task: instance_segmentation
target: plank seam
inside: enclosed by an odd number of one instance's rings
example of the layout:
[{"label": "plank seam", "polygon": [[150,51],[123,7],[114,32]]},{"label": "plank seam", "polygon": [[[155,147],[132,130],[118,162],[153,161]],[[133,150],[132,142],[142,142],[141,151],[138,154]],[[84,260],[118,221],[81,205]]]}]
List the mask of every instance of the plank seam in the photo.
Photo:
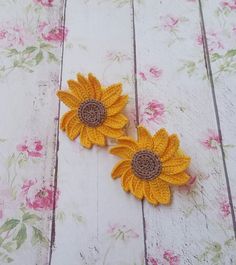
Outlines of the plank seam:
[{"label": "plank seam", "polygon": [[210,83],[212,95],[215,114],[217,126],[218,134],[221,140],[220,143],[220,149],[222,157],[224,173],[226,181],[227,190],[228,196],[231,212],[233,227],[235,239],[236,239],[236,222],[234,208],[232,197],[232,194],[230,184],[226,162],[225,154],[223,144],[223,140],[221,128],[221,124],[220,120],[218,107],[217,102],[213,77],[211,66],[211,62],[209,52],[207,39],[203,12],[201,0],[198,0],[199,4],[200,20],[201,28],[203,43],[203,47],[205,63],[208,79]]},{"label": "plank seam", "polygon": [[[132,19],[132,24],[133,42],[133,54],[134,62],[133,66],[134,72],[134,79],[135,97],[135,108],[136,124],[136,128],[139,124],[139,118],[138,99],[138,93],[137,74],[137,62],[136,43],[136,37],[135,18],[135,13],[134,0],[131,0]],[[141,210],[142,208],[142,218],[143,228],[144,246],[144,257],[145,265],[148,265],[147,251],[146,238],[146,222],[144,212],[144,200],[142,200],[141,205],[142,205]]]},{"label": "plank seam", "polygon": [[[52,261],[52,254],[55,242],[55,238],[56,234],[55,230],[56,228],[56,220],[55,222],[56,214],[56,204],[57,184],[58,164],[59,141],[59,132],[60,112],[61,107],[60,109],[61,104],[59,100],[58,101],[58,111],[57,116],[58,118],[55,139],[56,146],[55,147],[55,161],[54,174],[53,185],[54,189],[53,200],[53,208],[52,212],[51,229],[50,247],[49,254],[49,263],[47,264],[51,265]],[[60,71],[59,88],[61,89],[62,84],[63,64],[64,57],[65,37],[65,30],[63,32],[63,38],[61,52],[60,67]],[[63,15],[61,23],[64,29],[65,28],[66,14],[67,0],[63,0]]]}]

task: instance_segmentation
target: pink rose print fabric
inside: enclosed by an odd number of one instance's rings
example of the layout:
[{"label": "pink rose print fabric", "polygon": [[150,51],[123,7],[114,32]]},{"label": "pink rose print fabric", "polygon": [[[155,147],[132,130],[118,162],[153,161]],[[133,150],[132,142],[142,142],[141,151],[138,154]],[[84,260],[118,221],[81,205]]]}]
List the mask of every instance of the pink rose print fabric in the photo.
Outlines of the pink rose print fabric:
[{"label": "pink rose print fabric", "polygon": [[158,260],[153,257],[149,257],[148,261],[148,265],[159,265]]},{"label": "pink rose print fabric", "polygon": [[[164,104],[160,103],[159,101],[154,99],[149,101],[140,99],[139,102],[139,123],[143,125],[150,129],[154,129],[157,127],[155,126],[161,124],[164,122],[165,108]],[[137,122],[136,121],[136,114],[135,109],[132,109],[130,115],[131,121]]]},{"label": "pink rose print fabric", "polygon": [[41,22],[39,26],[39,31],[43,40],[50,42],[60,42],[66,39],[68,32],[68,31],[65,27],[56,25],[50,24],[46,22]]},{"label": "pink rose print fabric", "polygon": [[179,19],[176,17],[172,15],[165,15],[167,16],[162,16],[160,19],[162,23],[162,28],[167,31],[173,31],[177,26],[179,22]]},{"label": "pink rose print fabric", "polygon": [[221,198],[220,202],[219,200],[220,212],[223,217],[228,217],[226,216],[230,215],[231,211],[230,209],[230,205],[227,199],[225,198]]},{"label": "pink rose print fabric", "polygon": [[[68,29],[61,24],[61,20],[57,20],[55,16],[50,14],[51,11],[56,10],[55,0],[30,0],[31,2],[25,10],[30,9],[29,14],[28,13],[24,16],[0,23],[0,47],[2,51],[1,55],[5,57],[0,68],[0,76],[6,76],[14,70],[21,69],[32,74],[39,65],[44,62],[56,64],[59,60],[59,56],[58,49],[60,45],[66,38],[68,34]],[[43,8],[39,8],[40,5]]]},{"label": "pink rose print fabric", "polygon": [[37,30],[32,34],[23,23],[24,22],[18,23],[9,22],[0,27],[0,47],[4,48],[8,48],[12,47],[17,48],[23,48],[24,46],[35,45],[39,36],[43,40],[49,42],[60,42],[67,38],[68,33],[68,29],[62,26],[56,24],[52,22],[40,21]]},{"label": "pink rose print fabric", "polygon": [[[180,256],[174,253],[173,251],[169,250],[163,250],[162,258],[149,257],[148,260],[148,265],[180,265]],[[157,251],[160,252],[160,250]]]},{"label": "pink rose print fabric", "polygon": [[160,79],[163,73],[162,69],[159,68],[155,66],[149,66],[151,67],[146,67],[146,69],[142,71],[141,71],[138,73],[140,77],[143,81],[148,81],[155,82],[155,81]]},{"label": "pink rose print fabric", "polygon": [[17,23],[10,21],[0,26],[0,47],[4,48],[8,48],[12,47],[16,48],[20,48],[25,47],[23,46],[27,44],[31,44],[35,41],[35,37],[31,34],[28,34],[27,30],[23,23],[17,22],[19,23]]},{"label": "pink rose print fabric", "polygon": [[25,140],[24,143],[17,145],[17,151],[27,154],[27,156],[36,158],[39,157],[43,157],[44,153],[44,148],[41,141],[39,140]]},{"label": "pink rose print fabric", "polygon": [[201,141],[201,143],[205,148],[210,150],[213,149],[211,150],[216,150],[219,146],[221,144],[221,140],[219,135],[214,131],[210,129],[209,128],[207,136]]},{"label": "pink rose print fabric", "polygon": [[227,7],[232,10],[236,10],[236,0],[233,0],[229,1],[222,1],[221,4],[223,7]]},{"label": "pink rose print fabric", "polygon": [[54,0],[34,0],[35,2],[43,6],[48,7],[52,7],[53,5]]},{"label": "pink rose print fabric", "polygon": [[179,265],[180,263],[180,259],[179,255],[174,254],[172,251],[168,250],[166,250],[163,255],[163,258],[170,263],[168,264],[171,265]]},{"label": "pink rose print fabric", "polygon": [[[23,185],[22,188],[22,194],[25,199],[26,205],[29,208],[37,211],[48,210],[52,210],[54,206],[54,188],[50,185],[45,185],[35,179],[33,180],[26,180]],[[56,203],[59,197],[59,191],[56,191],[55,197]]]},{"label": "pink rose print fabric", "polygon": [[[207,38],[208,48],[210,52],[215,52],[224,49],[224,46],[219,34],[215,32],[207,32]],[[197,44],[199,45],[203,45],[203,40],[202,35],[199,35],[197,38]]]},{"label": "pink rose print fabric", "polygon": [[[218,203],[218,211],[220,216],[224,219],[228,217],[230,217],[231,213],[231,207],[229,201],[229,199],[226,192],[226,189],[223,188],[218,191],[218,195],[217,199]],[[234,202],[235,199],[235,196],[233,194],[232,198]],[[234,212],[236,209],[235,204],[234,206]]]}]

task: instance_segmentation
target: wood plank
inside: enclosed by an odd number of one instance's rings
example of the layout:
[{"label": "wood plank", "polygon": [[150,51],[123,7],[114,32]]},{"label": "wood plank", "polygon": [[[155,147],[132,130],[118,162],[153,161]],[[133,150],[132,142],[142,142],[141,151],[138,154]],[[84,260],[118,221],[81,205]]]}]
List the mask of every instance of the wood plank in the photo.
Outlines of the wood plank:
[{"label": "wood plank", "polygon": [[[52,199],[53,189],[51,185],[53,181],[53,173],[55,161],[55,136],[57,125],[57,115],[58,103],[55,97],[55,91],[58,86],[58,80],[60,72],[60,63],[62,35],[61,21],[63,5],[63,1],[58,1],[50,6],[42,5],[42,1],[21,0],[23,1],[0,1],[0,47],[1,51],[0,56],[1,63],[0,70],[1,97],[2,101],[0,107],[1,117],[0,136],[1,140],[0,145],[0,264],[14,264],[18,265],[47,264],[51,232]],[[57,35],[53,35],[56,30],[61,32]]]},{"label": "wood plank", "polygon": [[219,203],[219,196],[227,196],[227,192],[223,166],[220,150],[213,148],[207,148],[207,141],[210,133],[217,130],[217,126],[210,85],[206,77],[206,72],[202,47],[199,43],[199,35],[201,36],[199,8],[197,1],[158,1],[150,0],[141,5],[135,4],[136,24],[137,66],[137,72],[139,76],[138,89],[140,103],[143,107],[140,111],[141,121],[153,132],[161,127],[167,128],[171,133],[176,132],[180,135],[183,149],[192,157],[192,163],[190,169],[190,173],[195,181],[190,185],[184,188],[173,188],[173,204],[169,207],[160,206],[155,208],[145,202],[146,239],[148,264],[234,264],[236,259],[234,248],[235,246],[232,219],[222,217],[222,209]]},{"label": "wood plank", "polygon": [[[91,150],[83,149],[77,140],[73,142],[69,141],[65,134],[60,132],[59,138],[60,144],[58,166],[58,188],[61,194],[56,213],[56,235],[55,248],[52,258],[52,264],[58,265],[67,264],[107,264],[143,264],[144,249],[142,216],[140,203],[123,192],[119,182],[111,180],[110,173],[113,166],[118,159],[108,154],[106,148],[95,147]],[[66,88],[66,80],[74,78],[79,70],[84,74],[91,72],[95,74],[105,86],[118,82],[123,82],[123,88],[125,93],[129,94],[130,98],[129,107],[133,108],[134,97],[133,82],[133,63],[131,10],[129,4],[117,5],[115,1],[81,1],[73,0],[67,2],[66,17],[66,26],[71,31],[65,46],[63,73],[63,88]],[[61,114],[67,110],[61,105]],[[111,141],[109,145],[115,144]]]},{"label": "wood plank", "polygon": [[232,214],[232,218],[234,221],[234,226],[235,238],[236,236],[236,221],[235,217],[236,191],[235,192],[236,181],[235,177],[236,171],[234,164],[234,158],[236,154],[236,120],[235,116],[236,112],[236,94],[235,89],[233,89],[236,79],[235,75],[236,71],[236,54],[235,43],[236,29],[234,24],[235,20],[235,5],[232,1],[218,2],[211,6],[207,1],[203,1],[203,14],[209,14],[204,16],[207,43],[209,48],[209,53],[210,65],[212,73],[212,86],[215,93],[217,110],[219,117],[218,121],[220,130],[215,136],[217,145],[216,148],[220,149],[221,147],[224,154],[226,176],[229,182],[228,190],[229,196],[219,196],[219,204],[222,209],[222,213],[225,218],[231,218],[230,212]]}]

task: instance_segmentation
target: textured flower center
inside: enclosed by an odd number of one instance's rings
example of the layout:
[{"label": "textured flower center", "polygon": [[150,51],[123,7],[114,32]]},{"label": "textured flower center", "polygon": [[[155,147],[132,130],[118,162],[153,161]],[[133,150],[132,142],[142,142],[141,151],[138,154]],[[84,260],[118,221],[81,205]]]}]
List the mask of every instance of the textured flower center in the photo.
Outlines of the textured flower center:
[{"label": "textured flower center", "polygon": [[98,101],[93,99],[88,99],[90,100],[87,100],[82,103],[81,104],[78,110],[78,115],[81,121],[85,124],[90,127],[96,127],[102,124],[104,121],[106,117],[106,110],[104,106],[101,102]]},{"label": "textured flower center", "polygon": [[138,177],[142,179],[149,180],[159,176],[161,173],[162,169],[162,165],[160,159],[156,154],[151,151],[147,150],[141,150],[134,154],[133,158],[131,163],[134,174]]}]

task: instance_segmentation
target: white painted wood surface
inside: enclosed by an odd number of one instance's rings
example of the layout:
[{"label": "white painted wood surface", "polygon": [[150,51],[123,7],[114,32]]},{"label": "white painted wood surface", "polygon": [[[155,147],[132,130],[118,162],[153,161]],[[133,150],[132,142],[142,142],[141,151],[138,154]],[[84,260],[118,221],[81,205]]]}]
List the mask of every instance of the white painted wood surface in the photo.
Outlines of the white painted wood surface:
[{"label": "white painted wood surface", "polygon": [[[163,103],[168,110],[163,125],[172,132],[178,132],[181,136],[183,148],[192,158],[192,164],[190,168],[190,174],[196,177],[195,185],[186,193],[175,191],[173,204],[169,207],[159,207],[159,211],[145,203],[146,237],[147,255],[152,259],[165,263],[165,250],[171,250],[180,264],[231,264],[236,257],[233,252],[234,246],[229,247],[224,244],[235,236],[232,227],[232,219],[228,218],[223,221],[219,216],[219,196],[227,197],[224,172],[220,150],[212,150],[201,144],[201,139],[209,129],[217,133],[217,126],[210,85],[207,79],[203,78],[206,73],[202,48],[196,40],[201,33],[198,3],[186,3],[186,1],[167,1],[163,2],[149,1],[144,7],[136,5],[137,20],[136,24],[137,40],[137,53],[138,73],[148,64],[156,62],[158,68],[163,69],[163,73],[159,80],[153,85],[149,84],[145,80],[140,81],[139,90],[139,97],[144,100],[145,97],[154,98]],[[190,76],[185,69],[181,69],[182,62],[202,60],[198,67],[197,72]],[[150,46],[156,48],[150,50]],[[156,125],[155,130],[160,126]]]},{"label": "white painted wood surface", "polygon": [[0,70],[1,95],[2,102],[0,108],[2,115],[0,129],[0,227],[0,264],[22,264],[27,265],[48,263],[51,232],[51,224],[53,203],[51,194],[53,190],[54,175],[56,142],[56,136],[58,103],[55,97],[60,73],[61,42],[59,36],[57,40],[51,42],[48,38],[49,31],[61,25],[63,5],[62,1],[58,1],[50,9],[32,1],[0,1],[0,45],[1,49],[0,58],[1,65]]},{"label": "white painted wood surface", "polygon": [[[113,260],[114,264],[142,264],[144,251],[141,205],[133,198],[124,193],[119,186],[111,179],[110,174],[116,159],[107,153],[107,149],[96,147],[91,150],[86,150],[80,146],[79,141],[69,142],[63,132],[59,134],[58,187],[62,192],[57,211],[56,222],[56,247],[53,255],[52,264],[108,264]],[[66,80],[75,77],[78,70],[84,73],[92,72],[106,85],[117,82],[126,78],[130,82],[123,82],[124,93],[131,95],[129,107],[133,107],[134,89],[132,82],[133,69],[132,54],[132,31],[130,5],[125,5],[122,9],[117,8],[113,3],[105,2],[99,5],[92,2],[85,3],[74,0],[67,3],[66,14],[66,27],[78,25],[70,29],[70,34],[65,45],[63,64],[63,82],[62,87],[66,87]],[[66,238],[69,245],[73,246],[65,256],[65,243],[61,238]],[[61,114],[66,110],[62,105]],[[68,226],[72,229],[64,229]]]},{"label": "white painted wood surface", "polygon": [[[236,116],[235,118],[236,108],[234,102],[236,102],[236,92],[234,88],[235,80],[236,66],[235,62],[236,60],[235,29],[235,12],[232,12],[232,8],[236,7],[228,4],[231,2],[226,2],[214,8],[209,2],[205,1],[203,4],[203,8],[204,14],[210,14],[205,17],[206,32],[209,39],[210,51],[210,56],[213,80],[215,91],[220,123],[222,134],[222,143],[224,150],[225,156],[226,170],[231,188],[231,194],[233,203],[235,206],[236,198],[236,191],[235,187],[236,183],[236,168],[234,164],[236,152],[235,146],[236,140]],[[213,49],[213,43],[209,36],[213,34],[217,37],[220,46]],[[234,213],[236,209],[234,205]]]},{"label": "white painted wood surface", "polygon": [[[37,264],[70,265],[125,265],[236,264],[235,220],[232,210],[236,202],[235,159],[236,134],[235,103],[236,96],[234,89],[236,66],[236,26],[235,22],[236,6],[233,0],[225,1],[202,0],[200,6],[197,0],[134,0],[132,10],[132,2],[124,0],[23,0],[13,0],[6,2],[0,0],[1,13],[0,28],[0,81],[4,99],[0,107],[2,115],[0,133],[0,264],[29,265]],[[142,203],[123,191],[119,182],[111,179],[110,172],[117,159],[107,153],[108,148],[95,147],[91,150],[82,149],[78,141],[71,142],[64,133],[58,131],[58,119],[67,109],[59,104],[55,94],[57,87],[66,88],[66,81],[75,77],[77,72],[94,73],[104,85],[122,81],[124,92],[130,97],[126,112],[130,119],[128,132],[135,136],[135,72],[136,70],[140,122],[153,132],[162,127],[179,134],[183,150],[193,158],[189,172],[192,176],[191,183],[185,187],[173,188],[173,202],[171,206],[153,207],[146,202]],[[57,182],[56,207],[53,211],[53,188]],[[202,48],[206,37],[209,50]],[[204,21],[206,33],[202,38]],[[110,141],[109,146],[115,143]]]}]

